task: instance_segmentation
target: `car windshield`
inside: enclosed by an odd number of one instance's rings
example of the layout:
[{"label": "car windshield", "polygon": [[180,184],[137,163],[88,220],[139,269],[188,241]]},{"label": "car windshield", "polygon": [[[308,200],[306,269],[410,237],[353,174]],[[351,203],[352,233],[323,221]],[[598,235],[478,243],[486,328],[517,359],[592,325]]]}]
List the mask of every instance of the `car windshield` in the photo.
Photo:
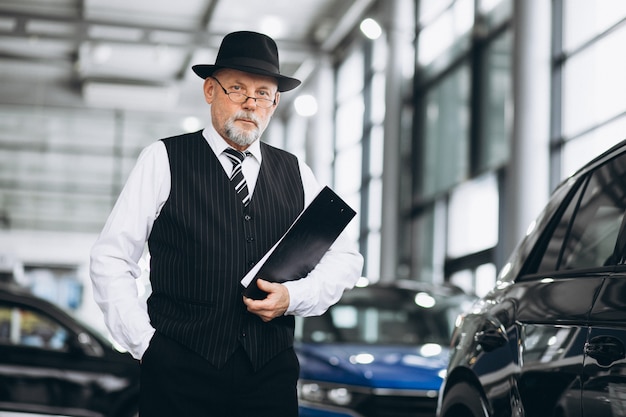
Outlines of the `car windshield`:
[{"label": "car windshield", "polygon": [[456,317],[469,303],[470,297],[464,295],[442,296],[426,292],[401,290],[396,288],[372,288],[356,288],[346,293],[339,303],[331,307],[328,312],[319,317],[309,317],[299,321],[295,334],[302,342],[313,343],[375,344],[382,345],[413,345],[429,343],[448,344]]}]

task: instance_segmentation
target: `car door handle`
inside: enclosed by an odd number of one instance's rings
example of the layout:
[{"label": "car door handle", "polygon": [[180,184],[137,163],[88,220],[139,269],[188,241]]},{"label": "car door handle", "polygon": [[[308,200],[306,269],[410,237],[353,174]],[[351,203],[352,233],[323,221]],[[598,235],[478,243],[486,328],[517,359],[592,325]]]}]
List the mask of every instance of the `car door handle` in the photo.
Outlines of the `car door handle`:
[{"label": "car door handle", "polygon": [[507,343],[507,338],[499,328],[488,328],[476,333],[474,337],[475,341],[487,352],[492,351],[502,346]]},{"label": "car door handle", "polygon": [[584,345],[584,353],[598,362],[601,366],[607,366],[614,362],[626,358],[626,351],[622,342],[617,338],[609,336],[596,336]]}]

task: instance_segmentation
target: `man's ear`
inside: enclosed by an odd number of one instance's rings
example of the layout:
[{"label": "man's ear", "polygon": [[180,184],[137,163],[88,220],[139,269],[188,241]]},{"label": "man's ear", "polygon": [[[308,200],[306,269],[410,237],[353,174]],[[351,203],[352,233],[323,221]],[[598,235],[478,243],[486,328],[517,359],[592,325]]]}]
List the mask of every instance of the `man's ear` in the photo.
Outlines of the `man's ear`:
[{"label": "man's ear", "polygon": [[203,89],[205,100],[208,104],[211,104],[213,100],[213,95],[215,91],[215,86],[212,79],[208,77],[204,79]]}]

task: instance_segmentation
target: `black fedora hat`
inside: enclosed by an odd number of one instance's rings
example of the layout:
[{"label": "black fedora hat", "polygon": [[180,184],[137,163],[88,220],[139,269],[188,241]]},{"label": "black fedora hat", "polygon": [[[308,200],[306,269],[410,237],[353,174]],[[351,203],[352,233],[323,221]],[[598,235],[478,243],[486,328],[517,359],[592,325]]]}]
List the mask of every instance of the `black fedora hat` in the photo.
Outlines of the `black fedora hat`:
[{"label": "black fedora hat", "polygon": [[249,31],[238,31],[226,35],[223,39],[214,65],[199,64],[192,67],[193,71],[202,78],[207,78],[219,69],[228,68],[276,78],[278,83],[278,92],[288,91],[300,85],[301,81],[280,74],[279,67],[278,49],[273,39],[263,34]]}]

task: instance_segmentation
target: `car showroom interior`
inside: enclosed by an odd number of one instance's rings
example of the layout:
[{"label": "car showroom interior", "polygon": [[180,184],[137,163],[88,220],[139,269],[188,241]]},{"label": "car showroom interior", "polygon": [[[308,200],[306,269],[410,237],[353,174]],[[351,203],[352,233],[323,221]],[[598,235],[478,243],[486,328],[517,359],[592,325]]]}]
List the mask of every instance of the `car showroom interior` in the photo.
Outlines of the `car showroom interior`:
[{"label": "car showroom interior", "polygon": [[[300,362],[299,411],[301,417],[511,417],[560,416],[597,417],[626,415],[626,277],[626,65],[626,2],[620,0],[277,0],[0,0],[0,415],[138,417],[139,364],[112,335],[95,300],[90,271],[90,253],[143,150],[160,139],[200,131],[212,121],[202,82],[191,66],[215,62],[223,37],[233,31],[255,31],[273,38],[278,48],[281,74],[301,80],[299,87],[283,92],[261,141],[291,153],[307,164],[321,185],[327,185],[357,213],[342,232],[364,258],[360,280],[323,315],[295,318],[295,348]],[[151,297],[150,252],[146,246],[138,262],[135,291],[143,303]]]}]

